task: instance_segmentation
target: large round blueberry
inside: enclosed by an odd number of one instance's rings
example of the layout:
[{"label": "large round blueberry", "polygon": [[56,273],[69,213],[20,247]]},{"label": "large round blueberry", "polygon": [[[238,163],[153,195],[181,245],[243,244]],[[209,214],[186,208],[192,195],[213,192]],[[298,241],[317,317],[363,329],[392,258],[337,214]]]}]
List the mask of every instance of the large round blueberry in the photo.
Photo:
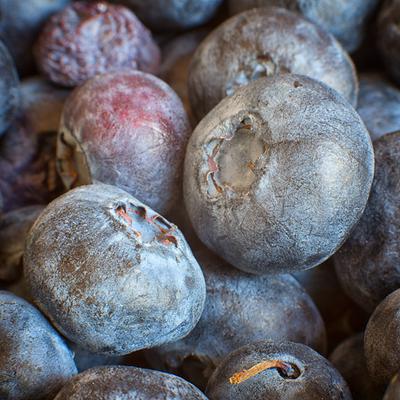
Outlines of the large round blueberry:
[{"label": "large round blueberry", "polygon": [[225,99],[202,120],[191,136],[186,153],[184,177],[184,197],[189,216],[198,235],[203,242],[235,267],[251,273],[280,273],[310,268],[323,262],[340,247],[361,215],[366,205],[373,177],[374,167],[373,150],[368,132],[355,110],[336,92],[321,83],[303,76],[287,74],[258,80],[240,89],[232,96]]},{"label": "large round blueberry", "polygon": [[264,341],[245,346],[233,352],[227,356],[216,370],[208,383],[206,394],[211,400],[263,400],[267,399],[282,400],[351,400],[351,395],[346,383],[337,370],[323,357],[305,345],[289,342]]},{"label": "large round blueberry", "polygon": [[38,305],[60,331],[70,340],[93,352],[118,355],[180,339],[191,331],[201,316],[205,299],[205,284],[203,275],[183,236],[177,228],[151,209],[124,191],[115,187],[100,184],[81,187],[70,191],[52,202],[39,217],[33,226],[28,237],[24,257],[24,271],[34,298]]}]

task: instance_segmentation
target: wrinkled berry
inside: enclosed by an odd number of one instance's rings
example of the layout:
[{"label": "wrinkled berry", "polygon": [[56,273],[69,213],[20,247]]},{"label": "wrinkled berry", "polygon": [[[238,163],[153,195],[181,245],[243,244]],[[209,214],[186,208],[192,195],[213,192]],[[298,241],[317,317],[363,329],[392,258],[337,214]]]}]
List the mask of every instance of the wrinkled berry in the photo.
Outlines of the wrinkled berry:
[{"label": "wrinkled berry", "polygon": [[0,398],[13,400],[52,399],[68,379],[77,373],[73,359],[73,355],[61,337],[37,309],[24,300],[6,291],[0,291]]},{"label": "wrinkled berry", "polygon": [[54,400],[83,400],[89,399],[114,400],[118,399],[137,400],[208,400],[203,394],[191,384],[176,376],[156,371],[132,367],[116,366],[100,367],[90,369],[78,375],[69,381],[59,393]]},{"label": "wrinkled berry", "polygon": [[288,275],[258,277],[236,270],[209,252],[201,251],[195,255],[205,274],[207,292],[205,308],[200,321],[189,335],[178,341],[154,349],[148,359],[152,366],[176,373],[194,383],[200,388],[205,387],[208,378],[223,357],[232,351],[246,344],[265,339],[287,340],[306,344],[323,353],[326,347],[326,341],[324,324],[319,313],[312,300],[294,278]]},{"label": "wrinkled berry", "polygon": [[343,378],[329,362],[315,351],[304,345],[290,342],[283,342],[264,341],[245,346],[233,352],[224,359],[209,381],[206,392],[207,396],[213,400],[263,400],[267,399],[282,400],[351,400],[351,394]]},{"label": "wrinkled berry", "polygon": [[390,293],[400,287],[400,244],[399,240],[400,230],[400,131],[382,137],[374,142],[375,158],[375,176],[367,206],[364,213],[349,238],[339,251],[334,257],[337,275],[346,293],[358,304],[366,310],[372,312],[377,305]]},{"label": "wrinkled berry", "polygon": [[288,272],[310,268],[323,262],[338,249],[362,214],[367,201],[373,177],[374,164],[372,147],[369,135],[357,113],[341,96],[323,84],[303,76],[287,74],[256,81],[240,89],[232,96],[225,99],[203,119],[192,134],[187,148],[184,176],[184,197],[189,216],[200,239],[220,256],[239,269],[258,274]]},{"label": "wrinkled berry", "polygon": [[283,9],[272,7],[251,10],[233,17],[214,30],[202,43],[194,55],[189,74],[189,94],[191,105],[196,116],[199,120],[225,97],[233,94],[239,87],[262,77],[271,77],[280,73],[302,74],[323,82],[343,95],[352,105],[356,105],[357,93],[357,80],[352,62],[340,45],[333,37],[315,25],[296,14]]},{"label": "wrinkled berry", "polygon": [[366,25],[371,14],[375,9],[380,0],[348,0],[344,1],[320,0],[315,1],[305,0],[229,0],[230,13],[234,14],[249,9],[257,7],[273,6],[284,7],[292,11],[298,12],[332,34],[339,40],[346,50],[351,52],[357,49],[361,43],[364,36]]},{"label": "wrinkled berry", "polygon": [[18,77],[13,60],[12,59],[8,50],[0,40],[0,136],[5,132],[12,122],[15,117],[19,107],[20,99],[19,82]]},{"label": "wrinkled berry", "polygon": [[136,69],[151,73],[157,72],[160,59],[160,52],[149,32],[130,10],[122,6],[109,4],[105,2],[96,2],[76,1],[62,11],[51,18],[44,28],[36,45],[36,59],[41,70],[51,81],[66,86],[78,86],[90,78],[100,73],[111,72],[125,69],[130,70]]},{"label": "wrinkled berry", "polygon": [[154,76],[140,72],[126,72],[98,76],[74,91],[65,104],[58,139],[57,153],[59,173],[66,187],[70,188],[80,184],[88,184],[94,182],[108,183],[122,188],[159,212],[165,212],[172,207],[180,193],[182,168],[185,147],[190,134],[190,128],[186,113],[179,98],[169,86]]},{"label": "wrinkled berry", "polygon": [[0,220],[0,281],[4,281],[9,282],[14,281],[21,277],[22,271],[22,260],[26,236],[29,230],[40,213],[44,208],[44,206],[37,205],[35,206],[30,206],[18,209],[3,215]]},{"label": "wrinkled berry", "polygon": [[85,186],[72,190],[50,203],[34,224],[28,236],[24,257],[24,272],[34,299],[38,306],[61,332],[71,341],[92,352],[114,355],[125,354],[179,339],[191,331],[201,316],[205,299],[205,288],[204,277],[185,240],[179,230],[162,217],[121,189],[107,185],[98,184]]},{"label": "wrinkled berry", "polygon": [[385,298],[377,307],[371,316],[366,328],[364,336],[364,349],[368,370],[372,379],[378,384],[388,384],[393,376],[400,370],[400,288]]}]

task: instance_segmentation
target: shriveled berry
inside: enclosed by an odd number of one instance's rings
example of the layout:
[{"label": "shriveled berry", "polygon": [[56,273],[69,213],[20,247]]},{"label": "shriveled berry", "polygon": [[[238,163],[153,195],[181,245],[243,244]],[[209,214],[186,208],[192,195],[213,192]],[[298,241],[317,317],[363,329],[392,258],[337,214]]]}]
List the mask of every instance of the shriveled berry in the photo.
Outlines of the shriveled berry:
[{"label": "shriveled berry", "polygon": [[216,370],[208,383],[206,394],[211,400],[262,400],[266,399],[287,400],[295,400],[299,399],[306,400],[351,400],[351,395],[346,383],[337,370],[326,359],[310,348],[301,344],[282,341],[264,341],[244,346],[228,355]]},{"label": "shriveled berry", "polygon": [[130,10],[122,6],[109,4],[105,2],[76,1],[48,21],[37,42],[35,52],[37,62],[42,72],[53,82],[66,86],[78,86],[90,78],[100,73],[111,72],[125,69],[132,70],[136,69],[151,73],[157,72],[160,59],[160,52],[150,33]]},{"label": "shriveled berry", "polygon": [[344,290],[361,307],[370,312],[390,293],[400,287],[400,244],[399,240],[400,230],[400,131],[383,136],[374,142],[375,158],[375,174],[370,196],[364,213],[349,238],[339,251],[334,257],[337,274]]},{"label": "shriveled berry", "polygon": [[205,308],[200,321],[189,335],[178,341],[158,347],[150,352],[148,360],[153,367],[181,375],[201,388],[205,387],[207,381],[215,368],[225,356],[243,345],[265,339],[286,340],[307,344],[323,354],[326,348],[326,340],[324,324],[318,311],[312,300],[300,285],[289,275],[258,277],[238,271],[207,251],[195,253],[205,275],[207,292]]},{"label": "shriveled berry", "polygon": [[36,399],[51,400],[61,388],[77,371],[73,359],[73,355],[62,338],[37,309],[24,300],[6,291],[0,291],[0,399],[29,400]]},{"label": "shriveled berry", "polygon": [[175,226],[123,190],[108,185],[94,184],[71,190],[48,205],[33,226],[28,236],[24,257],[24,272],[34,299],[39,307],[60,331],[71,341],[92,352],[119,355],[177,340],[189,333],[197,323],[203,310],[205,298],[205,288],[204,277],[183,236]]},{"label": "shriveled berry", "polygon": [[191,136],[187,149],[184,174],[184,197],[189,216],[198,235],[205,244],[232,265],[245,271],[258,274],[291,272],[311,268],[323,262],[341,246],[360,217],[366,205],[373,177],[374,167],[373,150],[369,135],[359,116],[344,98],[326,85],[303,76],[286,74],[258,80],[240,89],[232,96],[225,99],[201,121]]},{"label": "shriveled berry", "polygon": [[346,50],[351,52],[357,49],[361,43],[364,36],[366,25],[369,19],[379,2],[379,0],[349,0],[343,1],[321,0],[238,0],[229,0],[230,13],[235,14],[251,8],[271,6],[283,7],[300,13],[336,37]]},{"label": "shriveled berry", "polygon": [[84,400],[88,399],[99,400],[114,400],[122,398],[128,400],[207,400],[207,398],[196,388],[191,384],[176,376],[156,371],[132,367],[116,366],[104,366],[90,369],[78,375],[67,383],[59,393],[54,400]]},{"label": "shriveled berry", "polygon": [[65,104],[58,138],[57,153],[59,174],[67,188],[94,182],[108,183],[122,188],[159,212],[165,212],[171,208],[181,192],[182,167],[185,149],[190,133],[190,127],[186,113],[179,98],[169,86],[154,76],[137,71],[101,75],[90,80],[74,91]]},{"label": "shriveled berry", "polygon": [[280,8],[271,7],[250,10],[233,17],[214,30],[202,43],[194,55],[189,74],[189,94],[192,107],[196,117],[200,119],[225,97],[233,94],[239,87],[262,77],[270,77],[282,73],[302,74],[323,82],[343,95],[353,106],[357,102],[357,80],[353,64],[347,54],[336,40],[322,29],[297,14]]}]

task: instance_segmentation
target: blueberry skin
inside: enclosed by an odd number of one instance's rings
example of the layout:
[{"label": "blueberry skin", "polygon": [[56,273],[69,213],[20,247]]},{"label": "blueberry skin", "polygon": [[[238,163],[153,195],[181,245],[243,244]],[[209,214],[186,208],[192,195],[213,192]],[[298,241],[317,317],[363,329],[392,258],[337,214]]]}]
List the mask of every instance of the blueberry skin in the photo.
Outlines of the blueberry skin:
[{"label": "blueberry skin", "polygon": [[132,400],[208,400],[203,394],[191,384],[176,376],[155,371],[133,367],[116,366],[93,368],[81,373],[69,381],[57,395],[54,400],[81,400],[85,399],[98,400],[113,400],[117,399]]},{"label": "blueberry skin", "polygon": [[383,398],[383,400],[398,400],[400,397],[400,377],[398,373],[393,377],[387,389]]},{"label": "blueberry skin", "polygon": [[44,207],[44,206],[39,205],[20,208],[5,214],[0,219],[0,281],[11,282],[16,280],[21,277],[23,265],[22,264],[22,259],[24,250],[25,240],[29,230]]},{"label": "blueberry skin", "polygon": [[400,18],[400,0],[386,0],[381,7],[377,23],[377,44],[387,71],[396,82],[398,84],[400,84],[400,34],[398,25]]},{"label": "blueberry skin", "polygon": [[[373,150],[369,135],[357,113],[341,96],[323,84],[303,76],[287,74],[258,80],[239,89],[234,95],[225,99],[203,119],[192,134],[187,148],[184,173],[184,199],[189,216],[198,236],[208,247],[235,267],[256,274],[293,272],[310,268],[322,263],[340,247],[364,210],[372,183],[374,167]],[[344,185],[343,176],[347,177]]]},{"label": "blueberry skin", "polygon": [[358,48],[361,43],[364,36],[366,24],[370,16],[378,4],[380,0],[361,0],[341,1],[319,0],[229,0],[229,6],[231,14],[235,14],[245,10],[257,7],[273,6],[282,7],[301,13],[305,17],[323,28],[336,37],[341,43],[347,51],[352,52]]},{"label": "blueberry skin", "polygon": [[32,47],[37,35],[41,29],[45,21],[53,14],[61,10],[69,4],[71,0],[12,0],[11,4],[9,0],[0,0],[0,13],[1,17],[0,24],[0,39],[3,40],[10,51],[16,63],[18,69],[20,73],[25,74],[31,71],[34,66]]},{"label": "blueberry skin", "polygon": [[152,0],[150,7],[148,0],[112,0],[111,2],[124,4],[132,9],[143,22],[153,30],[158,31],[187,29],[196,27],[207,23],[215,14],[223,0]]},{"label": "blueberry skin", "polygon": [[357,110],[370,133],[372,140],[376,140],[385,134],[400,130],[400,90],[394,86],[382,76],[378,74],[364,74],[360,76],[360,87],[357,108]]},{"label": "blueberry skin", "polygon": [[205,275],[207,292],[205,308],[200,321],[189,335],[178,341],[155,348],[147,359],[152,367],[181,375],[201,388],[205,387],[207,380],[222,358],[234,350],[246,344],[265,339],[286,340],[303,343],[323,353],[326,349],[326,337],[324,324],[314,302],[291,275],[282,275],[259,277],[238,271],[208,251],[203,250],[195,253]]},{"label": "blueberry skin", "polygon": [[375,175],[369,199],[364,213],[348,239],[339,251],[334,256],[335,266],[340,283],[348,296],[367,311],[372,312],[377,305],[389,294],[400,286],[400,244],[398,239],[400,234],[400,131],[391,134],[385,135],[374,142],[375,158]]},{"label": "blueberry skin", "polygon": [[120,355],[179,339],[189,333],[198,321],[203,310],[205,298],[205,284],[203,275],[183,236],[176,227],[123,190],[107,185],[96,184],[85,186],[72,190],[50,203],[34,224],[28,236],[24,257],[24,272],[34,300],[57,328],[71,341],[92,352],[113,355]]},{"label": "blueberry skin", "polygon": [[354,400],[381,400],[383,394],[381,388],[375,385],[374,384],[369,375],[364,354],[364,346],[363,334],[359,333],[348,338],[338,345],[329,358],[330,361],[341,374],[348,384]]},{"label": "blueberry skin", "polygon": [[233,17],[216,28],[201,44],[193,57],[188,76],[189,96],[194,114],[199,120],[225,97],[234,93],[239,87],[259,78],[268,77],[287,72],[304,75],[323,82],[343,95],[354,106],[357,100],[358,84],[354,66],[350,58],[333,36],[299,15],[281,8],[271,7],[250,10]]},{"label": "blueberry skin", "polygon": [[[247,345],[233,352],[224,359],[211,378],[207,386],[206,395],[212,400],[226,400],[230,399],[241,400],[249,399],[256,400],[272,399],[277,400],[290,400],[294,399],[311,400],[351,400],[351,395],[346,383],[337,370],[332,366],[330,362],[313,350],[302,344],[287,342],[262,341],[257,343]],[[290,364],[295,367],[300,375],[296,378],[289,379],[280,374],[278,369],[270,369],[259,373],[245,381],[238,384],[231,384],[229,380],[235,373],[248,369],[261,362],[270,360],[279,360]]]},{"label": "blueberry skin", "polygon": [[19,81],[13,60],[6,46],[0,41],[0,136],[6,131],[15,117],[20,103]]},{"label": "blueberry skin", "polygon": [[364,349],[368,370],[372,379],[378,384],[384,385],[389,383],[391,379],[397,372],[400,368],[400,288],[385,298],[377,307],[369,319],[364,336]]},{"label": "blueberry skin", "polygon": [[0,291],[0,398],[6,400],[52,399],[64,384],[77,372],[72,353],[61,337],[37,309],[24,300],[6,291]]}]

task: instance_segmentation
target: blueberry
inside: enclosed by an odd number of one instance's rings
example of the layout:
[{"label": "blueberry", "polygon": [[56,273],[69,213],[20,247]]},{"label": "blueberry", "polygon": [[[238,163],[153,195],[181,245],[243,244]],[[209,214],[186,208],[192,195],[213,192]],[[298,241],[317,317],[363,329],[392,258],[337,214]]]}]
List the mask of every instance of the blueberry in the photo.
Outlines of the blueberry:
[{"label": "blueberry", "polygon": [[122,399],[159,400],[208,400],[205,396],[191,384],[178,377],[160,372],[140,368],[119,366],[93,368],[81,373],[67,383],[55,398],[54,400],[73,400],[94,399],[109,400]]},{"label": "blueberry", "polygon": [[370,318],[365,331],[364,340],[364,347],[368,370],[372,379],[378,384],[387,385],[400,368],[400,289],[398,289],[385,298],[378,306],[373,313]]},{"label": "blueberry", "polygon": [[388,72],[395,81],[400,85],[400,34],[399,30],[400,10],[400,0],[386,0],[381,7],[377,25],[377,44],[381,54],[383,61]]},{"label": "blueberry", "polygon": [[382,76],[378,74],[364,74],[360,76],[360,87],[357,110],[364,122],[370,133],[372,140],[376,140],[383,135],[395,131],[400,130],[400,90],[395,87]]},{"label": "blueberry", "polygon": [[223,0],[152,0],[150,7],[148,0],[110,0],[113,2],[123,3],[132,9],[145,23],[153,29],[158,31],[184,29],[192,28],[207,23],[215,14]]},{"label": "blueberry", "polygon": [[70,0],[10,0],[0,0],[0,37],[9,49],[16,62],[19,71],[24,74],[31,72],[34,67],[34,63],[32,51],[32,47],[35,40],[45,21],[53,14],[61,10],[69,4]]},{"label": "blueberry", "polygon": [[300,13],[332,34],[339,40],[346,50],[351,52],[357,49],[361,43],[364,36],[366,25],[370,16],[378,4],[379,0],[350,0],[343,1],[321,0],[229,0],[229,6],[232,14],[256,7],[273,6],[283,7]]},{"label": "blueberry", "polygon": [[0,291],[0,398],[13,400],[52,399],[65,382],[77,372],[73,359],[73,354],[60,336],[37,309],[24,300],[6,291]]},{"label": "blueberry", "polygon": [[15,117],[19,107],[20,100],[19,81],[15,66],[9,52],[3,43],[0,40],[0,137],[6,131]]},{"label": "blueberry", "polygon": [[325,351],[326,345],[325,328],[319,313],[313,302],[301,286],[289,275],[281,275],[262,277],[247,274],[233,268],[209,252],[203,250],[195,254],[203,270],[206,281],[207,294],[205,307],[200,321],[189,335],[178,341],[154,349],[147,358],[153,367],[181,375],[201,388],[205,387],[208,378],[223,357],[232,351],[246,344],[265,339],[288,340],[306,344],[321,352]]},{"label": "blueberry", "polygon": [[132,194],[159,212],[167,212],[175,203],[181,192],[182,167],[185,149],[191,131],[187,115],[179,98],[169,86],[159,79],[151,75],[136,71],[100,75],[90,80],[71,94],[64,107],[59,133],[57,149],[58,169],[65,186],[69,188],[82,184],[101,182],[118,186]]},{"label": "blueberry", "polygon": [[322,29],[298,15],[283,9],[273,7],[250,10],[233,17],[215,29],[202,43],[194,55],[189,73],[189,94],[192,107],[196,117],[200,119],[226,96],[231,95],[240,87],[262,77],[270,77],[280,73],[291,73],[305,75],[321,81],[335,89],[355,106],[357,98],[357,79],[352,61],[336,40]]},{"label": "blueberry", "polygon": [[323,357],[305,345],[289,342],[262,341],[254,344],[247,345],[233,352],[227,356],[216,370],[208,383],[206,394],[212,400],[243,400],[247,399],[258,400],[270,399],[283,400],[301,399],[306,400],[351,400],[351,394],[344,380],[335,368]]},{"label": "blueberry", "polygon": [[398,372],[393,378],[390,383],[385,393],[383,400],[398,400],[400,397],[400,376]]},{"label": "blueberry", "polygon": [[24,257],[24,272],[33,296],[39,307],[69,340],[92,352],[113,355],[121,355],[180,339],[191,331],[201,316],[205,299],[205,283],[201,270],[179,230],[158,214],[123,190],[108,185],[96,184],[71,190],[48,205],[33,226],[28,236]]},{"label": "blueberry", "polygon": [[356,334],[343,341],[334,351],[329,358],[332,363],[341,374],[348,384],[354,400],[382,400],[382,390],[374,384],[369,375],[364,354],[364,347],[363,334]]},{"label": "blueberry", "polygon": [[51,18],[46,24],[36,44],[35,53],[38,65],[46,77],[55,83],[66,86],[77,86],[94,76],[101,73],[123,70],[132,70],[137,69],[151,73],[157,73],[160,59],[160,52],[150,33],[129,9],[119,5],[113,5],[103,2],[76,1],[62,11]]},{"label": "blueberry", "polygon": [[202,120],[191,136],[186,153],[184,177],[184,197],[189,216],[200,239],[211,249],[235,267],[251,273],[283,273],[310,268],[323,262],[340,247],[364,210],[372,183],[374,166],[373,151],[369,135],[357,113],[339,94],[323,84],[303,76],[287,74],[258,80],[240,89],[232,96],[225,99]]},{"label": "blueberry", "polygon": [[36,205],[38,206],[30,206],[18,209],[3,215],[0,220],[0,281],[11,282],[16,280],[21,277],[22,271],[22,261],[25,239],[29,230],[40,213],[44,208],[44,206]]},{"label": "blueberry", "polygon": [[371,192],[366,209],[361,219],[344,245],[334,257],[337,275],[346,293],[358,304],[370,313],[389,294],[400,286],[400,244],[398,239],[400,234],[400,131],[383,136],[374,142],[376,166],[374,179]]}]

